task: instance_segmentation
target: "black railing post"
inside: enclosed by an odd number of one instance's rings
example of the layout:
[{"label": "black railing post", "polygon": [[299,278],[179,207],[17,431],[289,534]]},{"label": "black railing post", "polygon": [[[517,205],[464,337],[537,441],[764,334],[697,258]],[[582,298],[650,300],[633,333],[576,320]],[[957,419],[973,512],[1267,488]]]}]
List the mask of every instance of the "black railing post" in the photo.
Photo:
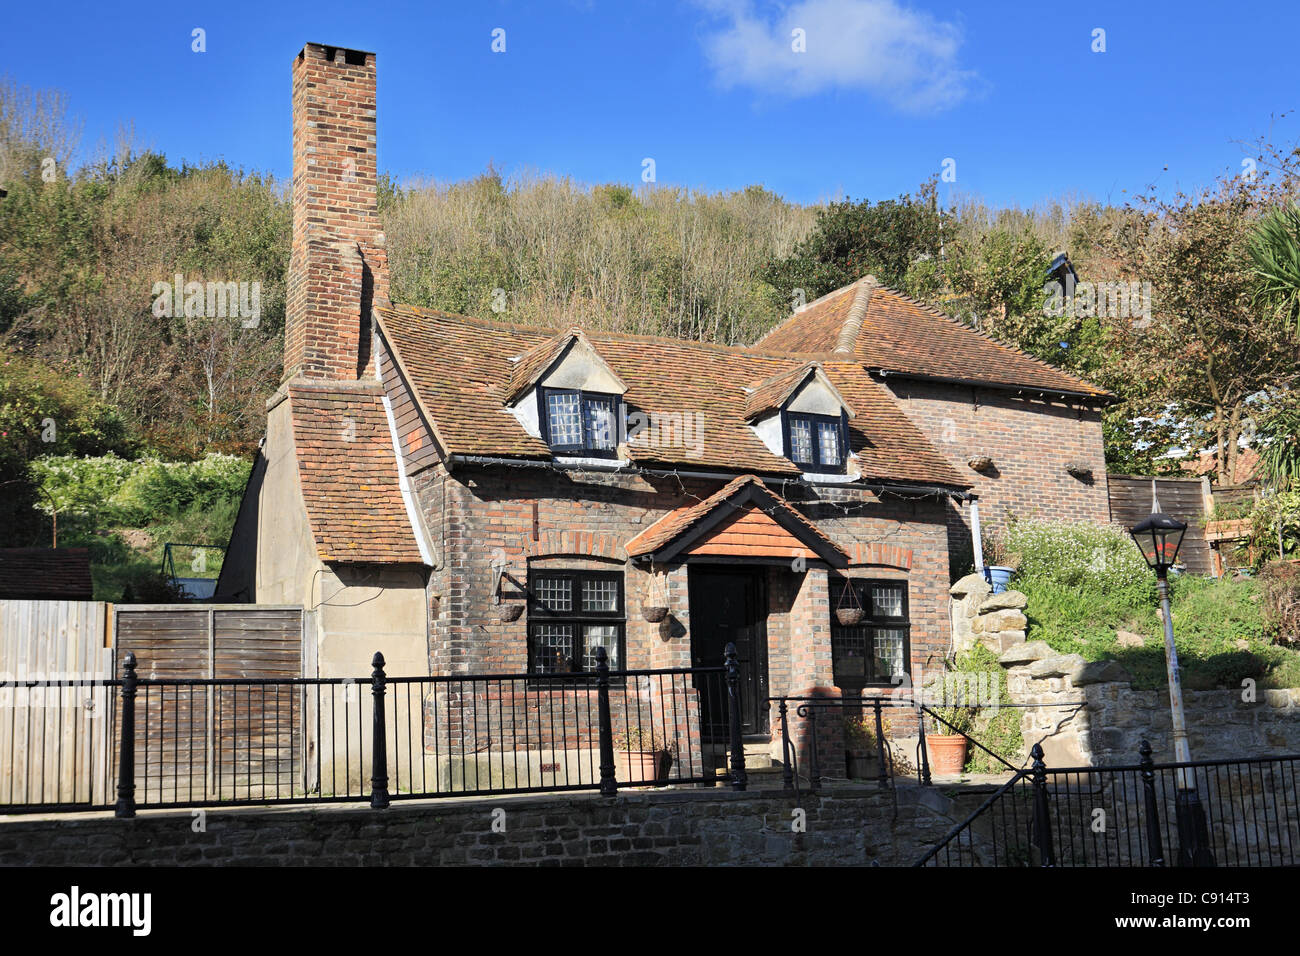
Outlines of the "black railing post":
[{"label": "black railing post", "polygon": [[595,655],[597,680],[599,749],[600,759],[600,784],[599,791],[602,795],[611,796],[617,794],[617,783],[615,774],[612,725],[609,695],[609,669],[605,647],[597,647]]},{"label": "black railing post", "polygon": [[115,807],[115,816],[119,818],[134,818],[136,809],[134,773],[135,769],[135,701],[137,692],[136,657],[131,651],[124,657],[123,676],[121,690],[122,711],[120,726],[119,757],[119,768],[117,790],[118,797]]},{"label": "black railing post", "polygon": [[1150,866],[1163,867],[1165,863],[1163,852],[1159,808],[1155,790],[1154,771],[1151,746],[1148,740],[1143,738],[1140,745],[1140,773],[1143,784],[1149,861]]},{"label": "black railing post", "polygon": [[788,704],[786,698],[781,698],[779,702],[779,714],[781,722],[783,769],[783,789],[788,791],[794,789],[794,771],[792,763],[793,750],[789,734],[788,719]]},{"label": "black railing post", "polygon": [[809,757],[810,789],[817,792],[820,788],[821,778],[818,757],[819,744],[817,726],[817,709],[815,704],[804,704],[807,708],[807,716],[811,749]]},{"label": "black railing post", "polygon": [[371,807],[375,809],[387,808],[390,803],[388,783],[386,740],[386,718],[384,705],[386,682],[383,654],[376,652],[372,660],[373,669],[372,676],[373,713],[372,726],[372,781]]},{"label": "black railing post", "polygon": [[877,756],[879,768],[878,779],[879,786],[884,787],[889,785],[888,776],[886,770],[886,762],[881,703],[879,698],[873,698],[873,705],[876,737],[877,741]]},{"label": "black railing post", "polygon": [[931,772],[928,757],[928,751],[925,734],[924,723],[925,714],[922,707],[918,707],[917,711],[918,721],[918,742],[920,782],[922,786],[932,786]]},{"label": "black railing post", "polygon": [[1032,781],[1034,792],[1032,826],[1033,840],[1039,851],[1041,867],[1055,867],[1055,858],[1052,838],[1047,787],[1047,769],[1043,760],[1044,754],[1041,744],[1035,743],[1031,751],[1033,759],[1032,772]]},{"label": "black railing post", "polygon": [[747,786],[747,776],[741,730],[742,721],[739,692],[740,672],[735,644],[729,641],[725,649],[725,671],[729,709],[728,713],[730,738],[732,788],[738,791],[744,791]]}]

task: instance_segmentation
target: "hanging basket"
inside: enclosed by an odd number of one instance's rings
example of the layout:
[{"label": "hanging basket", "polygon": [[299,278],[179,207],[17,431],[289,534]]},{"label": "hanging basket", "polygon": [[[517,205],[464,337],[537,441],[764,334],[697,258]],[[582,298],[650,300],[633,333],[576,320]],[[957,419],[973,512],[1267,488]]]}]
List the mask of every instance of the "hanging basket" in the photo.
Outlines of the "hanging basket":
[{"label": "hanging basket", "polygon": [[645,621],[657,624],[662,622],[666,619],[669,610],[667,596],[664,589],[658,580],[652,565],[650,575],[650,580],[641,609],[641,613]]},{"label": "hanging basket", "polygon": [[[847,578],[835,610],[836,618],[841,626],[850,627],[858,625],[865,618],[865,613],[858,599],[856,591],[852,586],[852,581]],[[851,603],[846,602],[847,597]]]},{"label": "hanging basket", "polygon": [[512,622],[518,620],[522,614],[523,610],[523,602],[510,602],[508,603],[502,603],[497,606],[497,616],[500,621],[506,623]]}]

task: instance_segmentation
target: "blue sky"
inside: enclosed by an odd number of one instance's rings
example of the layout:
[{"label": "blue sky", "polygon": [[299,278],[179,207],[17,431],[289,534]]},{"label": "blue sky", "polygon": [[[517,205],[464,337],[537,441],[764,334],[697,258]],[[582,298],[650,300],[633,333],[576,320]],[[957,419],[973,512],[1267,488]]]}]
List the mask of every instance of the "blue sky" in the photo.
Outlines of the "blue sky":
[{"label": "blue sky", "polygon": [[[1241,164],[1245,142],[1269,132],[1287,143],[1300,137],[1296,119],[1272,120],[1298,104],[1292,44],[1300,28],[1300,5],[1198,0],[1083,4],[908,2],[904,0],[813,0],[786,4],[712,0],[688,2],[413,3],[316,3],[137,4],[22,3],[8,5],[0,35],[0,70],[22,85],[62,88],[82,121],[88,149],[129,120],[139,143],[163,151],[172,163],[223,158],[234,166],[287,176],[290,166],[289,64],[305,40],[379,53],[379,166],[401,178],[461,179],[485,169],[551,171],[587,182],[639,182],[644,158],[654,158],[658,182],[719,190],[759,183],[797,202],[840,196],[881,200],[909,190],[952,158],[957,182],[943,185],[1000,204],[1032,204],[1064,193],[1120,202],[1147,186],[1194,188]],[[206,53],[192,52],[191,30],[206,30]],[[493,29],[505,29],[506,52],[491,52]],[[1105,30],[1105,52],[1093,52],[1095,29]],[[793,51],[794,30],[803,30],[805,52]]]}]

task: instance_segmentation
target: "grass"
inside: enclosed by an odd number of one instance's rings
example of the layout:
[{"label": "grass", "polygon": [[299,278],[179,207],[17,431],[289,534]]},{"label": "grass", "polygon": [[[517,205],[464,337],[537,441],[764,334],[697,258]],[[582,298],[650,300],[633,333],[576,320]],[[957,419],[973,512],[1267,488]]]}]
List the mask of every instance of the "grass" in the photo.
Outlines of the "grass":
[{"label": "grass", "polygon": [[[1117,660],[1132,674],[1135,689],[1154,689],[1167,687],[1163,632],[1155,598],[1154,574],[1146,569],[1134,545],[1127,554],[1117,533],[1072,530],[1078,526],[1062,526],[1058,529],[1038,527],[1032,535],[1011,530],[1011,541],[1028,557],[1012,586],[1028,596],[1029,640],[1044,640],[1056,651],[1081,654],[1086,660]],[[1300,687],[1300,654],[1273,643],[1258,582],[1176,575],[1171,578],[1172,619],[1185,689],[1240,688],[1246,678],[1256,680],[1260,688]],[[1144,647],[1120,647],[1117,634],[1121,629],[1144,636]],[[1054,537],[1049,556],[1036,543]]]}]

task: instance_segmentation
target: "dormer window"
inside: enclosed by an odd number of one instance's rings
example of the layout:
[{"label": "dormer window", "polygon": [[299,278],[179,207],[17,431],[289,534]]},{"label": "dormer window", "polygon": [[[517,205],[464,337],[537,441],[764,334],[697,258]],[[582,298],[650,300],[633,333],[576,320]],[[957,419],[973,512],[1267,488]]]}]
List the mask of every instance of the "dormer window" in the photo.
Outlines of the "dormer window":
[{"label": "dormer window", "polygon": [[621,401],[618,395],[574,389],[541,387],[537,390],[539,403],[539,418],[542,428],[542,437],[555,453],[586,456],[615,457],[619,436],[619,412]]},{"label": "dormer window", "polygon": [[847,445],[847,421],[845,415],[837,416],[786,411],[781,414],[784,422],[786,457],[806,471],[825,473],[843,473],[845,469],[845,449]]},{"label": "dormer window", "polygon": [[746,389],[745,416],[754,432],[773,454],[784,457],[808,474],[849,475],[850,446],[848,424],[854,413],[819,363],[809,362],[781,372]]}]

